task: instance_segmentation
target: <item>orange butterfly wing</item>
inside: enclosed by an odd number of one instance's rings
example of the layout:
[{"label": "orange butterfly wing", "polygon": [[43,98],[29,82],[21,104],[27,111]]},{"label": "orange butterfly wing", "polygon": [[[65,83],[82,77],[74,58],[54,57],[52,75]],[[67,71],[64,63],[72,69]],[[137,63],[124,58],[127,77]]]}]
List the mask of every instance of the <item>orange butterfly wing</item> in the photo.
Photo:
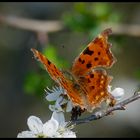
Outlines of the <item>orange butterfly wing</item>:
[{"label": "orange butterfly wing", "polygon": [[112,32],[111,29],[106,29],[100,34],[90,43],[89,43],[87,47],[75,60],[72,67],[72,74],[74,75],[78,82],[81,88],[84,92],[83,96],[86,96],[84,103],[84,107],[90,112],[97,106],[99,106],[101,102],[109,98],[112,106],[115,102],[114,98],[112,96],[108,91],[107,89],[110,82],[112,78],[109,76],[107,74],[105,70],[96,70],[97,67],[101,67],[108,68],[112,66],[116,60],[112,53],[110,49],[111,45],[108,42],[108,35]]},{"label": "orange butterfly wing", "polygon": [[93,40],[93,41],[88,44],[87,48],[82,51],[81,53],[75,60],[72,67],[72,73],[76,76],[83,75],[90,71],[92,69],[98,67],[110,67],[114,64],[115,60],[114,56],[113,55],[110,50],[111,44],[108,43],[108,35],[112,33],[111,29],[106,29]]},{"label": "orange butterfly wing", "polygon": [[100,103],[109,97],[111,98],[109,99],[113,99],[112,95],[108,92],[107,87],[109,84],[112,78],[108,76],[105,70],[93,70],[86,75],[82,77],[81,78],[80,76],[78,81],[81,86],[81,87],[86,94],[87,100],[87,104],[85,105],[86,109],[90,112],[99,105],[100,105]]},{"label": "orange butterfly wing", "polygon": [[83,107],[83,100],[81,94],[78,92],[77,91],[74,87],[73,89],[73,83],[69,80],[65,78],[63,74],[52,62],[48,60],[45,56],[35,49],[31,48],[31,50],[34,54],[35,58],[41,62],[44,66],[45,68],[48,72],[51,78],[55,81],[66,90],[69,97],[72,101],[74,105],[78,105],[82,107]]},{"label": "orange butterfly wing", "polygon": [[87,109],[90,113],[96,106],[99,106],[102,101],[107,99],[111,99],[113,105],[114,101],[114,100],[110,93],[109,94],[107,90],[109,83],[111,80],[110,76],[108,76],[105,70],[92,70],[95,68],[99,67],[103,67],[107,68],[112,66],[116,60],[110,50],[110,46],[111,46],[108,42],[108,36],[111,32],[111,29],[106,29],[97,37],[92,42],[88,44],[87,48],[76,58],[73,64],[70,75],[75,79],[72,81],[65,77],[61,71],[43,55],[35,49],[31,49],[33,52],[35,57],[43,64],[53,80],[54,80],[61,86],[66,90],[69,97],[72,101],[73,105],[79,106],[83,109]]}]

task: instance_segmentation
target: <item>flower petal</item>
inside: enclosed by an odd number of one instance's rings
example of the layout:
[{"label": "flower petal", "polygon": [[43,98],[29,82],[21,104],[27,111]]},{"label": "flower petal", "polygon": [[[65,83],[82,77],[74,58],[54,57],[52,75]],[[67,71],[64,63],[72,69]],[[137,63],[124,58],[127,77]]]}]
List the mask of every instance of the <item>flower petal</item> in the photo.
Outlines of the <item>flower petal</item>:
[{"label": "flower petal", "polygon": [[46,96],[46,99],[49,101],[53,101],[57,100],[58,96],[59,98],[59,93],[58,95],[55,91],[54,93],[51,93]]},{"label": "flower petal", "polygon": [[76,136],[75,132],[70,131],[66,131],[62,134],[62,138],[76,138]]},{"label": "flower petal", "polygon": [[68,101],[67,99],[63,98],[61,102],[60,101],[60,105],[66,104]]},{"label": "flower petal", "polygon": [[66,112],[70,112],[72,109],[72,105],[71,101],[68,101],[66,108]]},{"label": "flower petal", "polygon": [[49,105],[49,109],[53,112],[56,110],[55,107],[55,105]]},{"label": "flower petal", "polygon": [[59,104],[61,104],[62,100],[63,102],[63,97],[61,96],[58,98],[57,98],[56,102]]},{"label": "flower petal", "polygon": [[64,110],[62,108],[61,105],[59,104],[60,103],[56,101],[55,106],[55,110],[60,111],[60,112]]},{"label": "flower petal", "polygon": [[30,130],[35,134],[42,133],[43,125],[42,121],[40,120],[41,119],[35,116],[30,116],[27,121],[27,124]]},{"label": "flower petal", "polygon": [[115,88],[111,93],[115,98],[116,100],[120,100],[124,94],[124,89],[120,88]]},{"label": "flower petal", "polygon": [[63,112],[55,112],[57,111],[53,112],[51,119],[52,121],[52,119],[56,120],[59,124],[60,125],[64,123],[65,121],[64,115]]},{"label": "flower petal", "polygon": [[59,127],[59,124],[56,120],[52,119],[50,120],[43,125],[43,134],[47,137],[54,137],[56,135],[58,127]]},{"label": "flower petal", "polygon": [[62,87],[54,87],[51,89],[47,88],[47,90],[45,90],[48,95],[47,94],[46,98],[48,101],[53,101],[57,100],[57,99],[60,95],[64,93],[64,91]]},{"label": "flower petal", "polygon": [[24,131],[20,133],[17,135],[17,138],[35,138],[36,137],[34,133],[31,131]]}]

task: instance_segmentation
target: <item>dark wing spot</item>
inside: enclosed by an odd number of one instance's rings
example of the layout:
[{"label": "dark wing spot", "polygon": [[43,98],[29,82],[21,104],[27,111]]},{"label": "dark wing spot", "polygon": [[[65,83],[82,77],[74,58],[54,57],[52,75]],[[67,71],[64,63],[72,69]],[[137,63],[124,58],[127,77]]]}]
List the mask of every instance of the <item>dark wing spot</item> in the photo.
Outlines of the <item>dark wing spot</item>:
[{"label": "dark wing spot", "polygon": [[52,64],[51,63],[48,59],[48,65]]},{"label": "dark wing spot", "polygon": [[81,62],[82,62],[81,58],[79,58],[78,61]]},{"label": "dark wing spot", "polygon": [[100,53],[102,52],[98,52],[98,55],[102,54]]},{"label": "dark wing spot", "polygon": [[84,50],[83,54],[86,55],[84,54],[91,55],[95,52],[88,49],[90,48],[88,47]]},{"label": "dark wing spot", "polygon": [[91,82],[89,78],[88,81],[89,84]]},{"label": "dark wing spot", "polygon": [[58,76],[59,74],[59,73],[56,69],[55,73],[56,72]]},{"label": "dark wing spot", "polygon": [[90,74],[90,78],[94,78],[94,74]]},{"label": "dark wing spot", "polygon": [[98,59],[98,57],[95,57],[94,60],[97,61]]},{"label": "dark wing spot", "polygon": [[92,89],[96,88],[93,86],[92,86],[91,85]]},{"label": "dark wing spot", "polygon": [[86,67],[89,68],[93,67],[92,66],[92,64],[91,63],[87,63]]},{"label": "dark wing spot", "polygon": [[83,65],[85,62],[85,60],[83,60],[82,63]]},{"label": "dark wing spot", "polygon": [[85,63],[85,60],[83,60],[80,58],[79,57],[78,61],[83,64]]}]

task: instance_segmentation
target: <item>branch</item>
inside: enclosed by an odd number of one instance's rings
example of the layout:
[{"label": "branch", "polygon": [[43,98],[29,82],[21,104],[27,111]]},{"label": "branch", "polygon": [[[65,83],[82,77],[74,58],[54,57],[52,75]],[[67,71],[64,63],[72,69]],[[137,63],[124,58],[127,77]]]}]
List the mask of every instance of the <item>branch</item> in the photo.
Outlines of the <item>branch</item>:
[{"label": "branch", "polygon": [[[0,22],[14,27],[23,29],[31,31],[40,32],[55,32],[64,29],[64,26],[61,21],[56,21],[58,20],[51,21],[47,20],[47,21],[42,20],[37,20],[24,18],[13,16],[7,15],[9,16],[0,15]],[[102,23],[101,28],[103,30],[109,27],[110,29],[110,26],[113,30],[113,34],[134,36],[136,37],[140,36],[140,25],[132,24],[126,24],[122,23],[114,24],[116,23],[111,23],[107,22],[109,23]]]},{"label": "branch", "polygon": [[63,27],[61,22],[59,21],[54,20],[52,21],[48,21],[50,20],[45,21],[30,19],[18,17],[12,16],[6,16],[0,15],[0,22],[14,27],[23,29],[37,32],[55,32],[61,30],[62,28]]},{"label": "branch", "polygon": [[71,121],[71,125],[72,124],[76,125],[89,122],[95,120],[100,119],[106,116],[111,114],[113,111],[120,110],[125,110],[125,105],[126,105],[134,101],[139,99],[140,97],[140,91],[138,91],[134,93],[134,95],[127,99],[119,103],[112,107],[109,107],[108,109],[95,112],[95,113],[88,117],[82,119],[78,119],[73,121]]}]

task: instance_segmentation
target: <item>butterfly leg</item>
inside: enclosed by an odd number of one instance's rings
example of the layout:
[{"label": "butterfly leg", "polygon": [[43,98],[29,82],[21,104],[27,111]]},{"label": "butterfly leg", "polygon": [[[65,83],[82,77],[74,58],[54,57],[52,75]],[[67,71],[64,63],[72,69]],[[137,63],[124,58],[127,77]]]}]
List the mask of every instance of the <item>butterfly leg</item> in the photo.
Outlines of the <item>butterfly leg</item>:
[{"label": "butterfly leg", "polygon": [[71,121],[77,120],[79,115],[80,117],[81,115],[85,110],[86,109],[82,109],[78,106],[75,107],[74,106],[71,112]]}]

